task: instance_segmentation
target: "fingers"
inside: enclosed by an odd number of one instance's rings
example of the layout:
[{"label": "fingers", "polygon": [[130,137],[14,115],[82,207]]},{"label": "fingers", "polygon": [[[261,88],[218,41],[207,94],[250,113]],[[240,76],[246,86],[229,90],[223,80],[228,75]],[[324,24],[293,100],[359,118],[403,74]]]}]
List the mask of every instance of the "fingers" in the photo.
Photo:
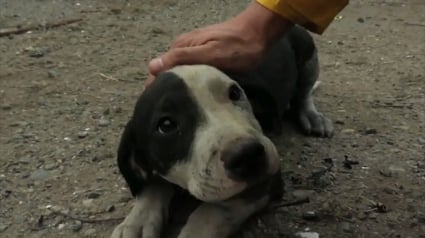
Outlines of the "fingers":
[{"label": "fingers", "polygon": [[155,77],[154,75],[150,74],[149,74],[147,78],[144,82],[144,86],[145,88],[147,87],[154,81]]},{"label": "fingers", "polygon": [[159,57],[150,61],[148,67],[151,74],[155,76],[159,73],[163,71],[167,70],[177,65],[204,64],[208,63],[214,65],[217,63],[213,61],[214,57],[210,54],[214,54],[211,50],[212,44],[204,45],[191,47],[177,48],[171,49],[167,52]]}]

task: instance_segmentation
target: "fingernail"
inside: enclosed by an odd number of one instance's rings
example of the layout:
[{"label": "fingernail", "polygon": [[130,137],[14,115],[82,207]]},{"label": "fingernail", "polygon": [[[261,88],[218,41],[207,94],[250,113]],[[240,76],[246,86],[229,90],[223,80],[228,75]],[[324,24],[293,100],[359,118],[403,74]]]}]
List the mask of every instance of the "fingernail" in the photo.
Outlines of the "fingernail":
[{"label": "fingernail", "polygon": [[156,73],[162,70],[164,66],[163,62],[161,58],[155,58],[157,59],[153,59],[150,63],[149,66],[150,70],[152,73]]}]

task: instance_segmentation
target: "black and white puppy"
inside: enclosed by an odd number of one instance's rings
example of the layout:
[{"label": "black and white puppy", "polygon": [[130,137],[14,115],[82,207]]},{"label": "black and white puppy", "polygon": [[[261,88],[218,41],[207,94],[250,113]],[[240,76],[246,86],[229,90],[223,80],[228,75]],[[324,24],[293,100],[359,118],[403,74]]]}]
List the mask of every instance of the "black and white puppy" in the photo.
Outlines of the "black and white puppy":
[{"label": "black and white puppy", "polygon": [[189,217],[177,238],[227,238],[251,215],[266,206],[270,199],[272,178],[280,171],[280,159],[274,144],[263,132],[266,128],[280,133],[280,121],[285,110],[289,108],[297,115],[305,132],[321,135],[331,135],[333,130],[331,122],[315,109],[311,92],[318,76],[318,63],[316,50],[311,36],[301,28],[293,27],[269,53],[258,68],[245,74],[224,73],[212,67],[203,65],[179,66],[160,74],[157,78],[142,94],[136,104],[133,115],[127,125],[122,136],[118,152],[118,163],[120,171],[127,183],[135,200],[134,206],[123,222],[115,228],[111,238],[160,238],[163,225],[167,220],[167,215],[170,202],[177,188],[182,188],[202,202]]}]

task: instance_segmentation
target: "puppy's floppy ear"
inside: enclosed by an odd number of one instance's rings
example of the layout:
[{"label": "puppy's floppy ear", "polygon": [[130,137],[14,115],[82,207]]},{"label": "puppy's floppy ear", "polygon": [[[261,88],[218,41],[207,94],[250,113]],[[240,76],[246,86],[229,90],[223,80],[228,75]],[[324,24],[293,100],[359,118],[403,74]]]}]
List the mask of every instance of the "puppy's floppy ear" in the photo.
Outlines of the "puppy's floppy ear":
[{"label": "puppy's floppy ear", "polygon": [[282,116],[280,112],[278,103],[270,88],[275,85],[270,85],[264,80],[258,78],[256,73],[252,72],[246,72],[244,73],[227,71],[226,74],[232,79],[238,82],[244,91],[252,107],[253,112],[263,131],[267,134],[271,134],[280,135],[282,132]]},{"label": "puppy's floppy ear", "polygon": [[127,184],[133,196],[140,194],[147,176],[142,169],[137,167],[135,160],[137,156],[141,156],[137,152],[136,144],[135,131],[134,121],[130,120],[127,124],[122,135],[118,150],[117,159],[119,169]]}]

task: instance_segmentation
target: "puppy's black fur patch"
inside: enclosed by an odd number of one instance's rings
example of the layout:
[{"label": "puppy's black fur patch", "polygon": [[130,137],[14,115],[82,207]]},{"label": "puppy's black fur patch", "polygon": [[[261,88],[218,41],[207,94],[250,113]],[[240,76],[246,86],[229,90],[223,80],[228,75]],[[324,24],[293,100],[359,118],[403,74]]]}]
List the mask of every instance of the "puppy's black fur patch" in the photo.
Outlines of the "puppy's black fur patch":
[{"label": "puppy's black fur patch", "polygon": [[[123,133],[118,151],[118,165],[121,173],[124,177],[133,195],[135,196],[140,193],[143,188],[143,181],[154,178],[161,179],[154,174],[165,174],[177,161],[187,158],[190,148],[195,136],[195,131],[199,124],[202,120],[198,105],[193,99],[186,85],[180,77],[171,72],[166,72],[159,75],[149,88],[140,97],[135,105],[134,112]],[[165,124],[166,133],[159,128],[161,123],[167,120],[170,122]]]},{"label": "puppy's black fur patch", "polygon": [[312,87],[311,82],[305,83],[303,77],[303,68],[306,62],[312,59],[316,51],[315,45],[311,35],[301,27],[297,26],[293,26],[266,54],[263,60],[258,67],[250,71],[242,73],[236,72],[226,72],[230,77],[238,82],[244,90],[253,108],[255,115],[261,126],[266,133],[281,134],[282,126],[283,113],[298,103],[293,101],[300,97],[297,93],[302,93],[307,89]]}]

